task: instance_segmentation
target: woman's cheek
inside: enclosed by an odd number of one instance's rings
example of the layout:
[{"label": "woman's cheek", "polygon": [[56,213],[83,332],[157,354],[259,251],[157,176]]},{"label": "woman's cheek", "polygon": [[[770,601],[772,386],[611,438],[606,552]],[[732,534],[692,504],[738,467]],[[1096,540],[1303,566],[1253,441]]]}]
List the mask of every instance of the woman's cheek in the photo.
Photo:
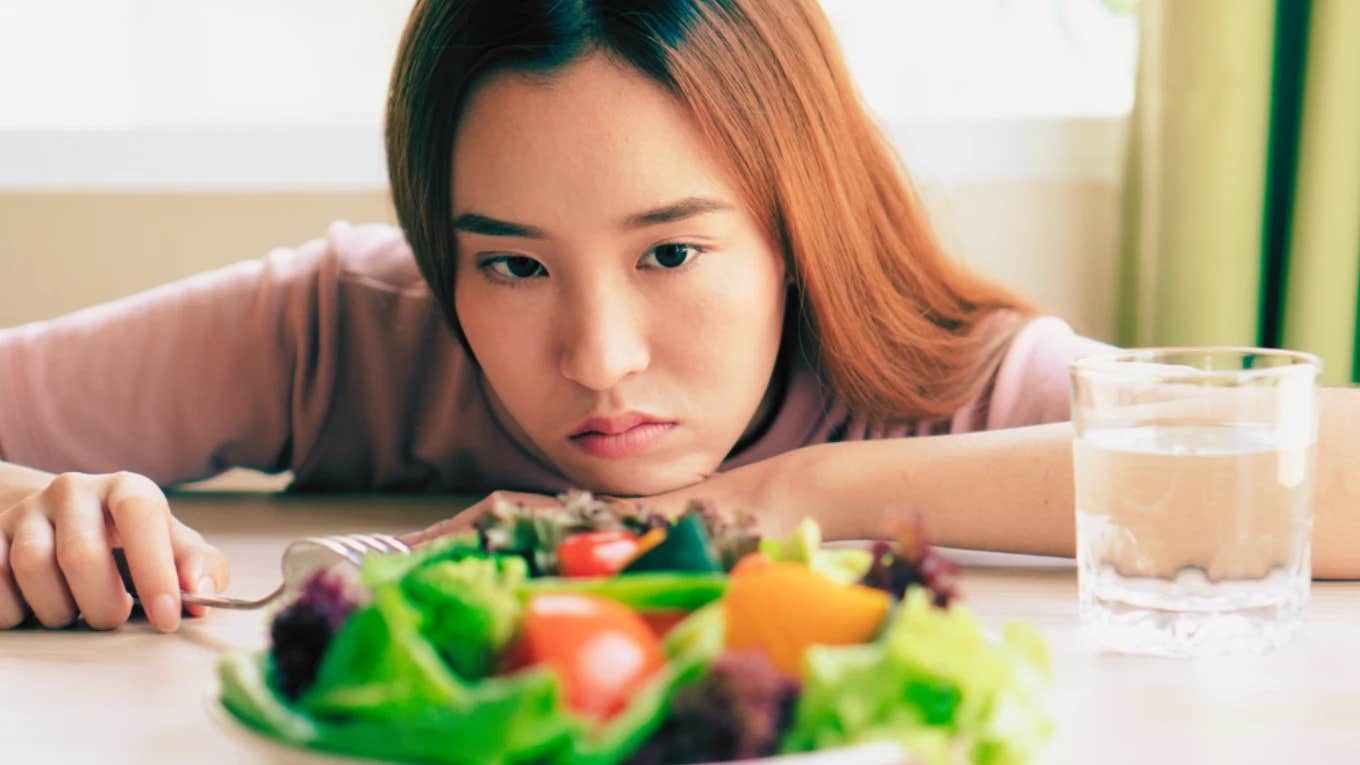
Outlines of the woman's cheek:
[{"label": "woman's cheek", "polygon": [[531,386],[534,380],[548,379],[543,349],[548,339],[543,333],[547,331],[539,317],[540,312],[529,307],[507,306],[494,295],[488,296],[469,288],[467,298],[457,301],[459,322],[478,363],[498,393],[508,400],[532,393],[523,389]]},{"label": "woman's cheek", "polygon": [[782,327],[782,299],[777,286],[771,285],[769,290],[751,288],[762,284],[765,274],[733,274],[729,283],[714,285],[699,298],[677,309],[677,315],[686,317],[680,324],[681,331],[674,336],[683,346],[665,354],[656,354],[653,358],[671,358],[682,364],[681,376],[707,393],[710,405],[732,406],[742,409],[758,401],[768,383],[779,344]]}]

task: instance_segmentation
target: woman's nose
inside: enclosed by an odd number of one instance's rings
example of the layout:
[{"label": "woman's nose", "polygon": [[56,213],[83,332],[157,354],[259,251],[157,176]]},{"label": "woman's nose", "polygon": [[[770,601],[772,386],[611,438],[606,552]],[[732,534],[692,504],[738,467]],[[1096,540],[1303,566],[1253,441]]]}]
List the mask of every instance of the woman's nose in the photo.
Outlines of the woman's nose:
[{"label": "woman's nose", "polygon": [[570,302],[560,317],[560,371],[563,376],[591,390],[600,391],[609,390],[626,378],[647,368],[650,358],[641,317],[628,298],[616,290],[600,290]]}]

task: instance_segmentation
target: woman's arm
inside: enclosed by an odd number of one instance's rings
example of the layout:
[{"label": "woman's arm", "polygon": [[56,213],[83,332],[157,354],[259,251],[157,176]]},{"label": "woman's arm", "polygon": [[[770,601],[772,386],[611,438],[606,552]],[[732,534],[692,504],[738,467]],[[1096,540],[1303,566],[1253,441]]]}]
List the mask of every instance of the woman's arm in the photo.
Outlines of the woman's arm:
[{"label": "woman's arm", "polygon": [[[714,477],[700,484],[655,499],[663,506],[690,496],[704,496],[738,507],[762,508],[762,518],[774,529],[790,526],[805,515],[816,518],[829,538],[865,538],[881,534],[885,517],[892,511],[914,511],[922,515],[932,541],[942,545],[1042,554],[1072,555],[1076,546],[1070,422],[1046,425],[934,437],[834,443],[806,447]],[[1319,578],[1360,578],[1360,475],[1352,468],[1360,454],[1360,389],[1326,389],[1322,392],[1317,471],[1312,572]]]},{"label": "woman's arm", "polygon": [[1315,491],[1315,510],[1312,555],[1313,577],[1323,579],[1360,579],[1360,469],[1360,401],[1360,387],[1348,388],[1326,388],[1321,391],[1319,434]]},{"label": "woman's arm", "polygon": [[338,362],[336,344],[340,261],[329,239],[317,239],[294,250],[278,250],[261,259],[244,261],[46,321],[0,330],[0,443],[4,460],[57,473],[134,471],[166,486],[207,477],[233,465],[275,471],[306,446],[307,426],[322,420]]}]

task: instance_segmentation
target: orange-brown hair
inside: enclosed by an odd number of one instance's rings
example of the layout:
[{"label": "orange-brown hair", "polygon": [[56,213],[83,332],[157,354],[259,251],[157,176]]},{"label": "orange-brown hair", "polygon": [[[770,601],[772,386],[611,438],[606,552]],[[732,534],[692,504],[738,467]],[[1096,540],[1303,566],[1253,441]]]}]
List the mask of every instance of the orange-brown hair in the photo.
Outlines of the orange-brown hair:
[{"label": "orange-brown hair", "polygon": [[1033,310],[1023,299],[953,263],[935,237],[924,209],[897,157],[860,102],[825,16],[815,0],[421,0],[415,7],[401,43],[393,75],[386,121],[389,171],[397,214],[423,273],[455,333],[461,337],[453,297],[455,242],[452,226],[452,142],[459,115],[472,88],[492,72],[509,68],[545,74],[588,52],[599,51],[630,64],[659,83],[687,107],[736,182],[750,210],[785,253],[795,280],[798,319],[827,385],[856,411],[883,422],[946,417],[982,390],[1022,319]]}]

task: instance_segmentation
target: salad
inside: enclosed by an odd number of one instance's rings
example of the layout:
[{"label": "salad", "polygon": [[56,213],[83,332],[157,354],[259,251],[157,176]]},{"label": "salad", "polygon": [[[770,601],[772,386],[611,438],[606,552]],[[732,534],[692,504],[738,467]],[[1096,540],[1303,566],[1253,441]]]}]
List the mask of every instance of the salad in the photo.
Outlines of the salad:
[{"label": "salad", "polygon": [[1048,678],[1046,649],[1036,631],[1011,623],[999,637],[984,630],[956,595],[957,567],[932,552],[916,524],[896,530],[896,544],[824,549],[816,524],[805,520],[787,540],[761,539],[750,516],[723,514],[700,502],[676,518],[578,493],[563,495],[560,507],[542,511],[503,501],[477,522],[475,533],[438,540],[410,553],[369,557],[355,575],[337,567],[314,574],[290,603],[273,616],[267,650],[227,655],[219,664],[222,705],[258,732],[302,746],[377,758],[419,762],[596,764],[709,762],[832,748],[882,740],[897,742],[925,763],[1025,763],[1052,727],[1036,698]]}]

